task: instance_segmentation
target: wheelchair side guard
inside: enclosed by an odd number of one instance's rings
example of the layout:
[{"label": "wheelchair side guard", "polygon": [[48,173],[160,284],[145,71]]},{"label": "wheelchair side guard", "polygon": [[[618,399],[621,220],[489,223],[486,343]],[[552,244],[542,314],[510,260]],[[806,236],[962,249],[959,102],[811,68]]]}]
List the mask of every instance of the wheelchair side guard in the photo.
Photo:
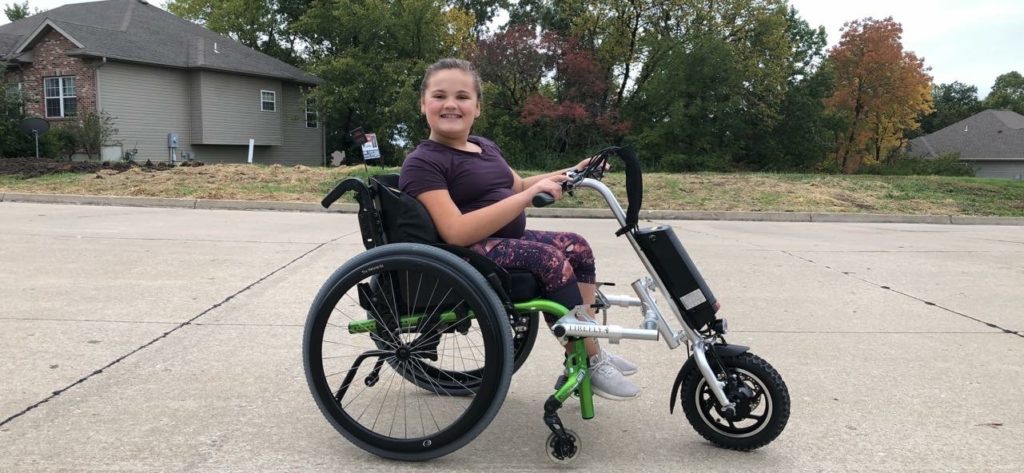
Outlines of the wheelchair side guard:
[{"label": "wheelchair side guard", "polygon": [[[719,344],[710,345],[709,350],[714,352],[714,358],[725,358],[738,356],[749,351],[749,347],[740,345],[728,344],[723,343]],[[685,372],[689,369],[691,364],[695,363],[691,356],[679,371],[673,385],[670,398],[670,414],[674,413],[674,408],[676,401]]]}]

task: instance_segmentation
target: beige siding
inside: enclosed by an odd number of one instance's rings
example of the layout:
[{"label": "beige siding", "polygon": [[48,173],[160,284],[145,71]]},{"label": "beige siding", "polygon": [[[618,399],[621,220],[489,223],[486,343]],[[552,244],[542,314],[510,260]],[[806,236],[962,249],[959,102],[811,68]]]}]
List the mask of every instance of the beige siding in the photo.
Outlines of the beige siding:
[{"label": "beige siding", "polygon": [[283,100],[279,100],[280,109],[283,113],[282,131],[284,140],[281,146],[273,146],[268,150],[267,159],[271,162],[290,165],[301,164],[309,166],[322,165],[324,161],[323,138],[323,129],[321,125],[316,128],[307,128],[305,118],[305,96],[300,86],[293,84],[285,84],[283,88]]},{"label": "beige siding", "polygon": [[202,114],[202,100],[201,87],[202,77],[201,72],[190,72],[189,88],[190,100],[191,136],[190,143],[203,143]]},{"label": "beige siding", "polygon": [[179,133],[179,158],[181,151],[190,151],[191,131],[189,101],[189,76],[187,72],[163,68],[108,62],[97,70],[102,110],[114,117],[115,125],[119,132],[114,139],[122,143],[124,149],[138,148],[139,152],[136,159],[141,160],[168,161],[167,134]]},{"label": "beige siding", "polygon": [[[277,104],[282,122],[281,126],[282,144],[278,146],[260,146],[258,140],[253,152],[253,162],[257,164],[273,164],[319,166],[323,164],[323,156],[324,128],[307,128],[305,120],[305,97],[299,85],[291,84],[282,84],[282,92],[278,97]],[[196,159],[209,163],[245,163],[248,156],[248,145],[194,145]]]},{"label": "beige siding", "polygon": [[972,161],[971,163],[975,168],[977,177],[994,178],[1020,180],[1024,179],[1024,161],[1012,161],[1008,162],[990,161]]},{"label": "beige siding", "polygon": [[[209,163],[245,163],[247,158],[249,138],[255,138],[254,163],[318,166],[323,164],[323,128],[306,128],[305,123],[305,103],[300,86],[279,81],[203,71],[185,71],[163,68],[109,62],[98,69],[101,108],[114,116],[119,133],[116,138],[126,150],[138,146],[138,160],[168,161],[167,133],[179,133],[178,160],[182,159],[182,152],[189,152],[195,159]],[[260,112],[260,90],[276,91],[276,112]]]},{"label": "beige siding", "polygon": [[[281,80],[232,75],[224,73],[203,71],[198,73],[200,93],[199,97],[202,122],[201,126],[202,132],[201,141],[194,138],[192,143],[210,145],[247,145],[250,139],[255,139],[256,145],[279,145],[283,144],[282,127],[282,85]],[[273,91],[276,95],[275,112],[261,111],[261,94],[262,90]]]}]

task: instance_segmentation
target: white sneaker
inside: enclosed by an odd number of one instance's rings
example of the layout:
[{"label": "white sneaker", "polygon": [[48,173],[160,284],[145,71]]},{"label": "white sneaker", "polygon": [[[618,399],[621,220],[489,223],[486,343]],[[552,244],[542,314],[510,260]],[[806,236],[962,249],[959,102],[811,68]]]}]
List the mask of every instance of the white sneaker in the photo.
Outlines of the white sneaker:
[{"label": "white sneaker", "polygon": [[590,370],[591,383],[594,394],[610,400],[627,400],[639,397],[640,389],[624,377],[622,373],[615,367],[603,351],[590,358]]},{"label": "white sneaker", "polygon": [[603,348],[602,351],[613,366],[621,372],[625,376],[630,376],[638,372],[638,365],[637,365],[626,359]]}]

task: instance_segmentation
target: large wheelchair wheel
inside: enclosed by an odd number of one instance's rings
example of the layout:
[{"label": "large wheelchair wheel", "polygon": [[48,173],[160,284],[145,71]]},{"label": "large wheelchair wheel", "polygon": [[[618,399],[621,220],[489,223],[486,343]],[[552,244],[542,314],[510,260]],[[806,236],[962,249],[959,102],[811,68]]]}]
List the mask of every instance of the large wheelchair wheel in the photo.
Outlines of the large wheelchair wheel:
[{"label": "large wheelchair wheel", "polygon": [[[340,433],[360,448],[383,457],[400,460],[425,460],[449,454],[473,440],[493,419],[505,399],[513,369],[512,331],[502,303],[484,278],[466,262],[445,251],[424,245],[399,243],[378,247],[360,254],[340,267],[321,288],[310,310],[305,328],[303,346],[304,364],[309,387],[321,411]],[[452,396],[452,390],[465,391],[468,396]]]}]

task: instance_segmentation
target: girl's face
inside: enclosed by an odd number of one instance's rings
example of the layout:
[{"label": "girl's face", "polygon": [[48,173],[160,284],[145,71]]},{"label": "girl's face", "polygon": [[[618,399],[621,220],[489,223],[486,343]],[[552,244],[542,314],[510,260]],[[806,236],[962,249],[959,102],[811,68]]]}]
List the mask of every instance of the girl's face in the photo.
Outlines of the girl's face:
[{"label": "girl's face", "polygon": [[421,111],[425,116],[431,131],[430,138],[436,141],[461,141],[467,139],[475,119],[480,115],[480,107],[472,74],[458,69],[443,69],[430,76],[425,93],[421,100]]}]

